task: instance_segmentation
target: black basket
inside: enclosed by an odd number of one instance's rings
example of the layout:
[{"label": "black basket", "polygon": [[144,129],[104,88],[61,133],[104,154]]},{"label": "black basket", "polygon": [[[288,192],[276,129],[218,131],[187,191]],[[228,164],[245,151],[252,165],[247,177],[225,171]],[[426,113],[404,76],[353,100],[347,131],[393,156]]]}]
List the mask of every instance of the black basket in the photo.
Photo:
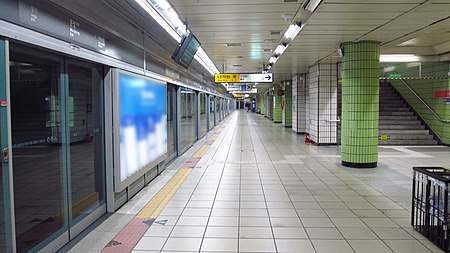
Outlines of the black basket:
[{"label": "black basket", "polygon": [[446,169],[438,167],[413,167],[412,205],[411,225],[418,231],[443,250],[449,252],[450,250],[449,245],[448,222],[448,212],[449,208],[448,195],[448,187],[450,183],[450,171]]}]

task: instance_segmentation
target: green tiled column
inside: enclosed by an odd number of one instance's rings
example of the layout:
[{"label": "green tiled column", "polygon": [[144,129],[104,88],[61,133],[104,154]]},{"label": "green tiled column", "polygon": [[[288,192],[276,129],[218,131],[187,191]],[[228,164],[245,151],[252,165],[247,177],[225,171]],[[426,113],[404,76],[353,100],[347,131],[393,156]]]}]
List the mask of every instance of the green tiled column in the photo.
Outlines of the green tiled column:
[{"label": "green tiled column", "polygon": [[285,81],[283,86],[284,94],[284,102],[285,100],[284,107],[282,113],[282,122],[283,126],[288,127],[292,127],[292,81]]},{"label": "green tiled column", "polygon": [[377,166],[378,154],[378,133],[379,111],[379,75],[380,65],[379,61],[380,51],[380,42],[372,41],[355,42],[344,43],[343,47],[344,55],[343,59],[342,86],[342,106],[341,139],[341,159],[344,166],[360,168],[372,168]]},{"label": "green tiled column", "polygon": [[273,119],[274,123],[281,123],[282,121],[282,113],[281,102],[283,97],[278,95],[278,91],[282,89],[281,85],[279,84],[278,84],[273,87],[275,87],[274,94],[275,101],[275,105],[272,104],[271,106],[274,106],[273,111]]},{"label": "green tiled column", "polygon": [[256,100],[257,108],[259,109],[260,113],[260,114],[264,115],[264,97],[263,93],[258,93],[256,96]]}]

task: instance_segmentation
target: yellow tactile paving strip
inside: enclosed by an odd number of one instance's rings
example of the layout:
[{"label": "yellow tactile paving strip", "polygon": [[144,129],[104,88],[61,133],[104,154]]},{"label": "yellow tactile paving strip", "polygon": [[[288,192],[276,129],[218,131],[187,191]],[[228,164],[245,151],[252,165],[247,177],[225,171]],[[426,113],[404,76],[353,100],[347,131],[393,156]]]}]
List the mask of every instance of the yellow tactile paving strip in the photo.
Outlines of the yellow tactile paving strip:
[{"label": "yellow tactile paving strip", "polygon": [[157,218],[176,192],[186,179],[192,171],[192,168],[181,168],[166,184],[144,207],[136,216],[136,218],[140,218],[149,219]]}]

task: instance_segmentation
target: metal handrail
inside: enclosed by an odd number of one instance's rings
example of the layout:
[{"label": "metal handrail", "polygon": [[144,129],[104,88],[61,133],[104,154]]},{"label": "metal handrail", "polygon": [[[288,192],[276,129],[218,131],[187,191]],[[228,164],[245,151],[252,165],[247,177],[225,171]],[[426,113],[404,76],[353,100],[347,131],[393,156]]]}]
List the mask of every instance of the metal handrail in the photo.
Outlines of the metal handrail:
[{"label": "metal handrail", "polygon": [[[428,104],[428,103],[421,98],[419,94],[417,94],[411,86],[402,78],[398,79],[414,94],[416,98],[420,100],[425,106],[440,122],[449,123],[450,123],[450,120],[446,120],[441,118]],[[396,71],[392,71],[396,74],[397,74]]]}]

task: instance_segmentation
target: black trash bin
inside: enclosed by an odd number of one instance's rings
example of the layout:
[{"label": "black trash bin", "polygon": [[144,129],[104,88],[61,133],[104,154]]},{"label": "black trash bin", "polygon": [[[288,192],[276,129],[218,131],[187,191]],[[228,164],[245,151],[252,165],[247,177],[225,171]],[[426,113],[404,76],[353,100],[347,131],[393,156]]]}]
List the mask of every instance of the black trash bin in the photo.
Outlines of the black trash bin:
[{"label": "black trash bin", "polygon": [[448,220],[449,201],[448,203],[448,189],[450,182],[450,171],[444,168],[438,167],[413,167],[412,205],[411,225],[418,231],[443,250],[447,252],[450,252],[449,243]]}]

